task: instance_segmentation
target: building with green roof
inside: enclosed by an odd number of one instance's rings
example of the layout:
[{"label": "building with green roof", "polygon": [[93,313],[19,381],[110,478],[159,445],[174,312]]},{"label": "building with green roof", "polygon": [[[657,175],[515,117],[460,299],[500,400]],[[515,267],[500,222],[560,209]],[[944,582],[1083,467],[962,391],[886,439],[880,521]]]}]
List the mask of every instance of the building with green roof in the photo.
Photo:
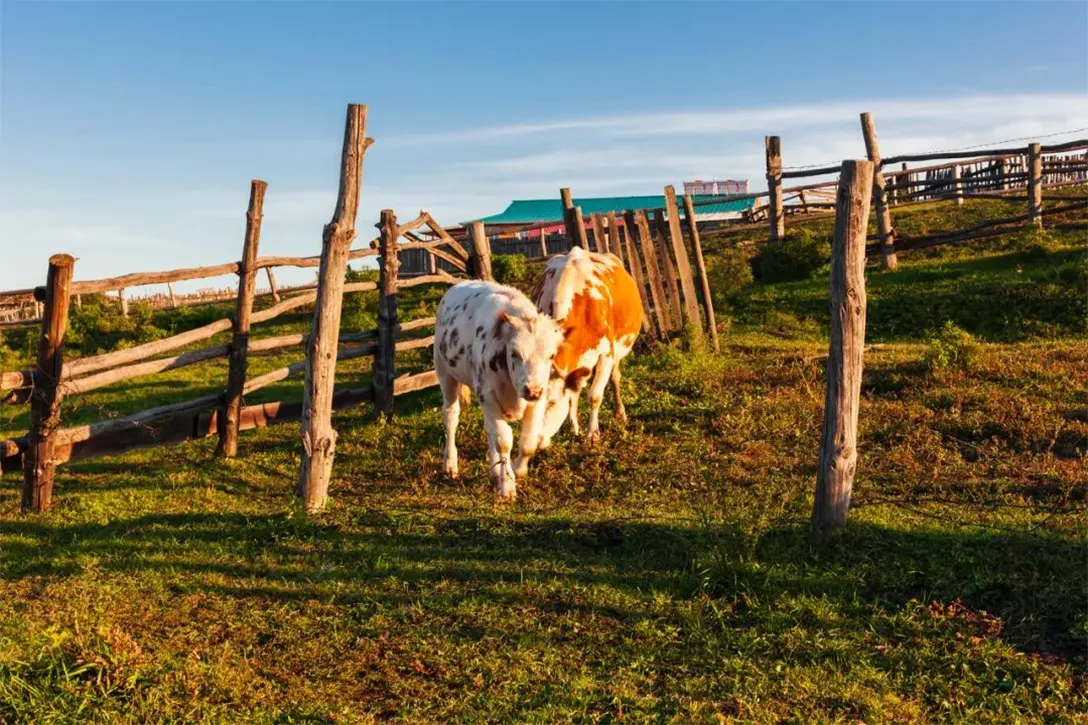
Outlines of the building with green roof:
[{"label": "building with green roof", "polygon": [[[505,231],[504,227],[539,225],[551,222],[561,225],[563,218],[563,207],[560,199],[513,200],[503,212],[469,221],[482,221],[489,234]],[[627,210],[646,210],[661,209],[666,206],[664,195],[641,195],[634,196],[575,198],[573,204],[581,208],[584,217],[587,221],[593,214],[622,213]],[[752,198],[737,199],[702,195],[693,197],[696,207],[696,219],[700,222],[721,221],[739,218],[754,206],[755,202]],[[681,208],[679,212],[682,217],[685,211]]]}]

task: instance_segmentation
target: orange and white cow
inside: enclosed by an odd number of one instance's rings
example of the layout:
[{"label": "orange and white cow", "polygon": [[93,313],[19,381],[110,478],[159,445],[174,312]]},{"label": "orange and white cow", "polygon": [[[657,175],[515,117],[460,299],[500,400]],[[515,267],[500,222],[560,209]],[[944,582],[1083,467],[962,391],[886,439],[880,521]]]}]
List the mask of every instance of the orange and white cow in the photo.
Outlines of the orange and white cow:
[{"label": "orange and white cow", "polygon": [[538,310],[557,320],[564,336],[555,356],[549,385],[547,407],[540,446],[546,447],[565,419],[569,419],[574,433],[579,435],[578,410],[579,396],[591,373],[596,372],[590,391],[590,414],[586,435],[588,442],[599,440],[599,412],[605,388],[612,380],[616,418],[622,421],[626,418],[620,390],[620,362],[631,350],[643,325],[643,309],[637,285],[614,254],[590,252],[575,246],[569,253],[551,258],[531,297]]}]

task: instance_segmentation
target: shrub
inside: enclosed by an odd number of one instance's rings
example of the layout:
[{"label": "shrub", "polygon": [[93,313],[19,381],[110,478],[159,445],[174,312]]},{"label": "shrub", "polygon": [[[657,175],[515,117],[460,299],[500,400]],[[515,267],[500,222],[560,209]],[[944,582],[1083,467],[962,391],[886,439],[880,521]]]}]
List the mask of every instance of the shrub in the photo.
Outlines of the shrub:
[{"label": "shrub", "polygon": [[930,339],[923,357],[923,362],[929,371],[934,372],[942,369],[955,368],[967,371],[975,369],[981,359],[983,350],[981,344],[968,332],[950,321],[946,321],[938,334]]},{"label": "shrub", "polygon": [[754,278],[750,259],[742,250],[735,248],[724,249],[722,254],[709,260],[707,275],[711,290],[712,301],[716,311],[728,309],[730,301],[752,283]]},{"label": "shrub", "polygon": [[807,229],[802,229],[798,232],[793,233],[780,240],[771,242],[765,245],[759,259],[760,276],[763,282],[778,282],[808,279],[828,264],[831,252],[830,242],[826,239],[817,237]]},{"label": "shrub", "polygon": [[525,256],[519,255],[493,255],[491,260],[493,276],[498,283],[510,285],[524,281],[528,274],[528,267]]}]

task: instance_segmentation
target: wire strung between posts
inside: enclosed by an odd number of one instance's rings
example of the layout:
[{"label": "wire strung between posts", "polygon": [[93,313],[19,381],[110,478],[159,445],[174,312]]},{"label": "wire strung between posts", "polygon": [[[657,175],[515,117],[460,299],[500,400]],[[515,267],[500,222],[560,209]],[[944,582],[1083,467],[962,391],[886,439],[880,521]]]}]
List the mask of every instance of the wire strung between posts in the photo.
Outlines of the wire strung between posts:
[{"label": "wire strung between posts", "polygon": [[[1021,141],[1033,141],[1037,139],[1047,138],[1078,133],[1088,131],[1088,127],[1045,134],[1014,138],[957,148],[948,148],[929,151],[921,155],[966,151]],[[840,161],[830,161],[823,163],[782,167],[783,171],[803,170],[834,165]]]}]

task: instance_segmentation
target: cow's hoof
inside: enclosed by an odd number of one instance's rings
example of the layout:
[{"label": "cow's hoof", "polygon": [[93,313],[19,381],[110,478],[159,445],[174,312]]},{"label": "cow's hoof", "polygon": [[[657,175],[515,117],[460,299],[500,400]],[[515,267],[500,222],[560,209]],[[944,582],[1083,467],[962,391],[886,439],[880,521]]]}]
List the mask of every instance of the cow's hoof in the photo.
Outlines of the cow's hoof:
[{"label": "cow's hoof", "polygon": [[596,431],[587,431],[586,436],[586,440],[588,444],[595,445],[600,443],[600,432],[595,430]]},{"label": "cow's hoof", "polygon": [[527,474],[528,464],[528,459],[517,459],[514,464],[514,475],[516,479],[526,478]]},{"label": "cow's hoof", "polygon": [[447,463],[444,470],[447,477],[451,479],[455,479],[459,477],[459,472],[458,465],[455,463],[451,464]]}]

